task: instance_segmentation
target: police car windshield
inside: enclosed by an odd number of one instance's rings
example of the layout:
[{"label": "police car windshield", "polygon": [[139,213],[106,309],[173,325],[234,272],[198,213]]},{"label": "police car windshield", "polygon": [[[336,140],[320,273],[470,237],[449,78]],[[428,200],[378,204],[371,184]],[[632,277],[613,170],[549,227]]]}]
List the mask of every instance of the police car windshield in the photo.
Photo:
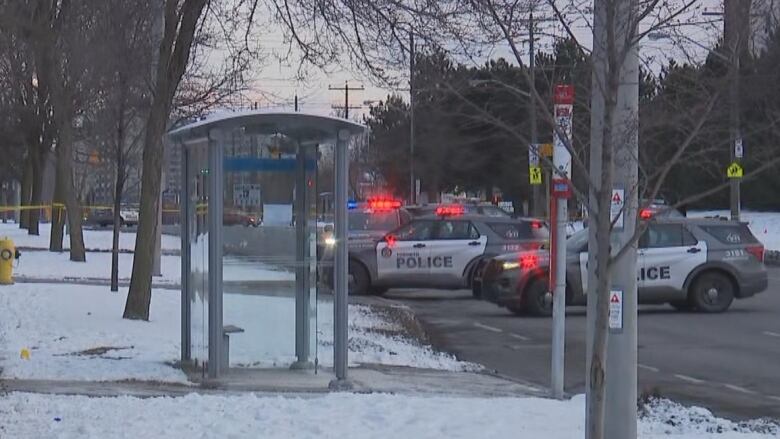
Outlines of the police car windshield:
[{"label": "police car windshield", "polygon": [[388,231],[398,227],[398,217],[396,211],[377,212],[351,211],[348,220],[349,226],[349,230],[354,231]]}]

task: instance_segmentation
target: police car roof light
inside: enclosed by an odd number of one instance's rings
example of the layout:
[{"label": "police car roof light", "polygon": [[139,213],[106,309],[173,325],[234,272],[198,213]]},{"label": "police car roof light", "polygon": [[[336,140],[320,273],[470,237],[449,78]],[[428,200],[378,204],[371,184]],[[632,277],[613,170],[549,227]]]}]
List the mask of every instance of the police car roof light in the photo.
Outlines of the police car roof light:
[{"label": "police car roof light", "polygon": [[370,210],[377,211],[386,211],[398,209],[401,207],[401,201],[390,198],[372,198],[368,200],[368,206]]},{"label": "police car roof light", "polygon": [[462,205],[445,205],[437,207],[435,213],[439,216],[459,216],[464,214],[465,210]]},{"label": "police car roof light", "polygon": [[644,220],[648,220],[652,218],[653,214],[651,209],[646,208],[640,210],[640,218]]},{"label": "police car roof light", "polygon": [[542,229],[544,225],[541,221],[537,220],[533,220],[535,221],[531,221],[531,228],[534,229]]},{"label": "police car roof light", "polygon": [[357,202],[353,200],[349,200],[347,204],[347,208],[351,210],[351,209],[355,209],[358,207],[358,203]]}]

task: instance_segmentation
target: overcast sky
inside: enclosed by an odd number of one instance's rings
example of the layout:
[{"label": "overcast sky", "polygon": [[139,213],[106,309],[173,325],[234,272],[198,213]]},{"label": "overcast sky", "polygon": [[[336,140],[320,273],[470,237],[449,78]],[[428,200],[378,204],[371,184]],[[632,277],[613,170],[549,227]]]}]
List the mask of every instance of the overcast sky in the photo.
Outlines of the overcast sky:
[{"label": "overcast sky", "polygon": [[[328,72],[315,68],[307,68],[305,81],[293,79],[296,75],[296,67],[269,60],[255,76],[254,89],[245,105],[257,100],[260,105],[292,109],[294,96],[298,94],[300,111],[322,114],[333,114],[332,105],[343,105],[344,92],[328,90],[329,86],[343,87],[347,80],[351,86],[364,86],[365,91],[350,91],[350,105],[363,105],[363,110],[350,110],[354,115],[369,111],[364,102],[383,100],[395,90],[374,86],[369,79],[350,69],[345,62],[344,67],[332,66]],[[700,46],[713,47],[722,32],[722,21],[717,17],[702,16],[703,11],[722,11],[722,0],[701,0],[679,20],[686,23],[694,22],[698,24],[681,26],[674,31],[678,35],[652,40],[646,38],[640,46],[640,56],[644,65],[656,71],[670,58],[681,61],[690,60],[700,63],[708,52]],[[555,39],[565,37],[565,31],[558,21],[543,24],[543,31],[551,35],[540,40],[536,50],[550,51]],[[584,16],[571,27],[581,45],[591,48],[592,38],[589,17]],[[281,30],[270,29],[260,40],[267,51],[284,51],[288,47],[283,41]],[[488,58],[504,57],[511,60],[510,52],[504,47],[496,47]],[[528,44],[523,44],[524,58],[527,59]],[[475,65],[476,61],[465,61]],[[710,22],[701,24],[702,20]]]}]

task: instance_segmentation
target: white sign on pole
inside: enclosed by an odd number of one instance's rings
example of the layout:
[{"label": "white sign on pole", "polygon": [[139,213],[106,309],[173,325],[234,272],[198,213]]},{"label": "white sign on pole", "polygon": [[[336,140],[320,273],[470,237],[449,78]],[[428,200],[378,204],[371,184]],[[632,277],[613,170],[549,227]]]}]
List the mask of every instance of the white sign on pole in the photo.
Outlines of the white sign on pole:
[{"label": "white sign on pole", "polygon": [[[556,104],[554,107],[555,119],[557,127],[554,132],[553,153],[553,163],[559,172],[553,178],[562,178],[561,174],[565,175],[566,179],[571,179],[571,155],[566,147],[566,138],[571,143],[572,135],[572,117],[573,105],[569,104]],[[565,137],[559,136],[560,131]]]},{"label": "white sign on pole", "polygon": [[608,326],[610,331],[622,331],[623,327],[623,290],[612,290],[610,293]]},{"label": "white sign on pole", "polygon": [[532,167],[539,166],[540,160],[538,153],[539,151],[539,145],[537,144],[531,144],[529,147],[529,167]]},{"label": "white sign on pole", "polygon": [[614,224],[613,229],[622,229],[624,226],[624,218],[625,194],[623,189],[613,189],[612,194],[610,206],[610,214],[611,222]]},{"label": "white sign on pole", "polygon": [[735,144],[734,148],[735,158],[741,159],[744,155],[743,142],[741,137],[737,137],[735,140]]},{"label": "white sign on pole", "polygon": [[235,205],[244,207],[251,206],[261,206],[261,186],[258,184],[234,184],[233,200]]}]

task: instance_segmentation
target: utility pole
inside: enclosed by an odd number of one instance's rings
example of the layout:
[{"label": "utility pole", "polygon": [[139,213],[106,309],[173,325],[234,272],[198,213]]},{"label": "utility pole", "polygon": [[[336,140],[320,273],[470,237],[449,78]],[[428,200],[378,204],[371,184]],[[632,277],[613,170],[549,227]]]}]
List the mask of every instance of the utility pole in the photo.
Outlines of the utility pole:
[{"label": "utility pole", "polygon": [[[740,97],[740,61],[747,39],[745,34],[749,25],[750,9],[750,1],[740,0],[725,0],[723,13],[713,12],[706,12],[705,15],[723,15],[724,21],[724,46],[728,51],[727,55],[729,60],[729,103],[730,119],[729,123],[730,139],[730,153],[731,163],[741,163],[743,152],[740,113],[741,108]],[[730,205],[731,219],[738,222],[740,218],[741,201],[740,178],[730,178]]]},{"label": "utility pole", "polygon": [[[529,15],[529,62],[530,84],[529,88],[530,94],[529,116],[531,137],[531,146],[537,155],[537,162],[539,153],[538,148],[537,126],[536,117],[536,99],[533,90],[535,87],[535,25],[533,11]],[[540,184],[532,184],[532,207],[531,211],[533,216],[540,216],[541,206]]]},{"label": "utility pole", "polygon": [[411,206],[416,203],[416,186],[414,162],[414,152],[415,142],[414,135],[415,131],[414,126],[415,91],[414,84],[415,62],[415,50],[414,35],[412,31],[409,32],[410,56],[410,77],[409,81],[410,91],[410,198],[409,198]]},{"label": "utility pole", "polygon": [[299,111],[298,101],[298,97],[297,92],[294,97],[294,111],[297,112]]},{"label": "utility pole", "polygon": [[[599,259],[605,260],[603,252],[615,252],[629,243],[635,232],[638,204],[638,132],[639,70],[637,45],[626,48],[627,42],[634,41],[635,35],[627,35],[630,21],[635,19],[637,0],[597,0],[594,5],[593,72],[592,86],[590,172],[596,186],[590,190],[591,225],[589,230],[586,379],[586,439],[637,439],[637,251],[635,243],[619,259],[611,261],[609,291],[599,291],[596,271]],[[598,227],[606,214],[612,222],[608,243],[599,244]],[[608,314],[598,317],[599,306],[608,300]],[[615,54],[626,53],[625,58],[616,60],[617,65],[609,65]],[[610,195],[608,204],[603,205],[598,201],[605,199],[605,190]],[[607,19],[610,6],[615,8],[613,20]],[[606,357],[593,356],[606,350]],[[603,395],[597,393],[602,384],[605,390]],[[617,90],[610,89],[610,84],[617,84]],[[610,75],[618,75],[615,82]],[[608,96],[615,96],[611,104]]]},{"label": "utility pole", "polygon": [[343,109],[344,113],[344,118],[349,120],[349,109],[361,109],[363,106],[350,106],[349,101],[349,90],[357,91],[361,91],[365,90],[363,86],[354,87],[350,87],[348,81],[345,81],[344,87],[337,87],[329,86],[329,90],[344,91],[344,106],[339,106],[333,105],[332,108],[335,109]]}]

